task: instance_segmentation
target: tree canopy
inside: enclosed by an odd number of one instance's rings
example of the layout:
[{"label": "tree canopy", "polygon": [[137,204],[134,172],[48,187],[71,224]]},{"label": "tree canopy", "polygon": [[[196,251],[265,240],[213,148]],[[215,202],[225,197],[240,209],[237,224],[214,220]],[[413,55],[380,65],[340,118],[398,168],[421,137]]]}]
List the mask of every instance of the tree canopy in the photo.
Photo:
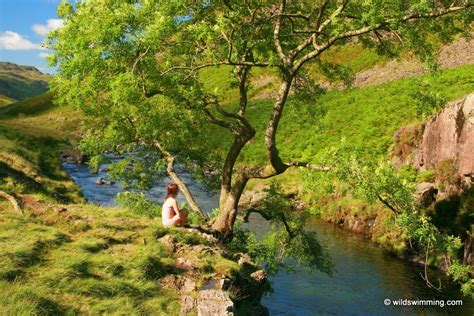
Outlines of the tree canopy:
[{"label": "tree canopy", "polygon": [[[104,152],[133,153],[115,169],[134,185],[150,185],[153,178],[167,172],[180,186],[191,206],[197,213],[203,213],[173,168],[177,162],[210,187],[220,187],[220,210],[212,228],[224,238],[231,237],[241,195],[249,179],[266,179],[282,173],[290,167],[325,168],[299,161],[287,161],[278,153],[277,130],[289,95],[310,97],[319,85],[307,75],[306,64],[319,63],[323,75],[330,78],[339,77],[350,83],[350,74],[339,64],[331,64],[320,57],[331,52],[331,47],[357,42],[390,56],[411,52],[432,68],[436,68],[434,41],[449,42],[459,33],[468,34],[474,15],[473,4],[469,0],[439,1],[369,0],[271,1],[217,1],[87,0],[74,3],[62,2],[57,11],[64,20],[64,26],[50,34],[48,42],[54,52],[49,61],[59,69],[53,84],[59,101],[78,106],[86,116],[82,149],[93,156]],[[237,163],[242,149],[256,136],[256,131],[246,117],[246,109],[252,101],[247,94],[254,68],[272,68],[278,85],[272,110],[263,132],[267,165],[245,166]],[[239,103],[231,106],[221,105],[222,95],[205,89],[199,75],[201,68],[230,66],[239,92]],[[216,147],[208,142],[209,123],[216,125],[233,139],[229,148]]]}]

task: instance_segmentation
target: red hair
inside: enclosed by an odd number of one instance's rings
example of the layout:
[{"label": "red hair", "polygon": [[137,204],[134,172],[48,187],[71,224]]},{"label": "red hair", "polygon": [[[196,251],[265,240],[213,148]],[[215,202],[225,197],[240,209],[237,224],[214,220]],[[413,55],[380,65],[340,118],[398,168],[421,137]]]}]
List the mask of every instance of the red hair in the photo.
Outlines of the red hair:
[{"label": "red hair", "polygon": [[178,194],[179,190],[178,185],[174,183],[169,183],[167,187],[167,194],[165,200],[170,197],[174,197]]}]

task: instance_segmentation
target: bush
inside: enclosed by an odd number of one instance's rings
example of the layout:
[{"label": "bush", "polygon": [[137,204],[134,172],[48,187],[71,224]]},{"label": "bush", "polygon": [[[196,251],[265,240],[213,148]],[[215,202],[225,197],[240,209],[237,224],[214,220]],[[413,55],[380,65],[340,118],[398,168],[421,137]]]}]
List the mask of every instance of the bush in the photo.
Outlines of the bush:
[{"label": "bush", "polygon": [[460,180],[456,166],[454,161],[452,158],[448,158],[437,163],[435,170],[436,179],[440,182],[445,185],[458,185]]},{"label": "bush", "polygon": [[131,192],[124,192],[117,194],[116,198],[118,205],[131,211],[139,215],[144,216],[151,218],[159,217],[161,214],[161,207],[154,202],[147,198],[143,193]]},{"label": "bush", "polygon": [[435,173],[433,170],[429,169],[427,170],[425,170],[418,173],[416,180],[418,183],[427,182],[431,182],[431,183],[435,182],[435,177],[436,179]]}]

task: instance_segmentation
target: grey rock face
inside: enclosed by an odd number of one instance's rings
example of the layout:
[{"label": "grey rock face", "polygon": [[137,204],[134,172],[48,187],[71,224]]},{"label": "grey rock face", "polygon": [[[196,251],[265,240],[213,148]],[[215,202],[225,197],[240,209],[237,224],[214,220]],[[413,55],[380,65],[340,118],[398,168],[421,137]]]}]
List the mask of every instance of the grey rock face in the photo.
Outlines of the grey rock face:
[{"label": "grey rock face", "polygon": [[417,127],[404,127],[397,131],[394,136],[397,150],[395,150],[396,164],[407,163],[411,163],[419,167],[426,169],[435,169],[437,165],[441,162],[449,160],[453,161],[460,178],[466,181],[471,179],[474,175],[474,94],[470,94],[464,99],[452,102],[434,117],[424,124]]},{"label": "grey rock face", "polygon": [[414,163],[427,168],[435,168],[438,162],[448,159],[454,159],[460,176],[474,173],[474,94],[470,94],[466,99],[454,102],[449,105],[436,116],[429,121],[425,126],[422,139],[414,158]]},{"label": "grey rock face", "polygon": [[199,292],[197,299],[197,308],[198,316],[234,315],[234,304],[226,293],[221,290],[216,290],[212,289],[210,290],[204,290]]}]

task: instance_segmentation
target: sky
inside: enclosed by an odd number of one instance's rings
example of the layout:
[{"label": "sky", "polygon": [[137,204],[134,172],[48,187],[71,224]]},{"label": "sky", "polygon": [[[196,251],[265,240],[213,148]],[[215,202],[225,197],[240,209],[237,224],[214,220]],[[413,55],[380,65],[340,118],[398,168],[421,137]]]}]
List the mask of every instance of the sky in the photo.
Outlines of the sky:
[{"label": "sky", "polygon": [[40,45],[45,37],[46,32],[61,26],[61,20],[57,17],[56,10],[61,0],[0,0],[0,61],[7,61],[22,65],[34,66],[44,73],[52,73],[55,71],[48,67],[45,58],[49,51]]}]

